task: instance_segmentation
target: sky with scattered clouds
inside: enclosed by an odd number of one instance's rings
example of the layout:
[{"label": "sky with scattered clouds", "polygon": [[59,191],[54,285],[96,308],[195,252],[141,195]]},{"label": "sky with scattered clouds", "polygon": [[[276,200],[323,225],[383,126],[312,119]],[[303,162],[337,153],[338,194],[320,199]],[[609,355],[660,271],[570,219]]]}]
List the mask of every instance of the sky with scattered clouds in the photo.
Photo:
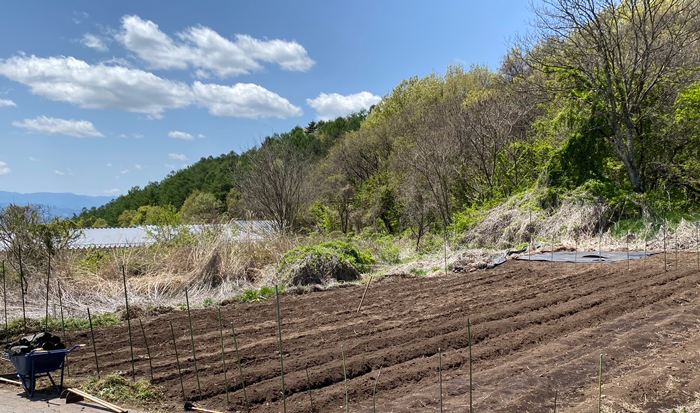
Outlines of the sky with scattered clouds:
[{"label": "sky with scattered clouds", "polygon": [[17,1],[3,6],[0,23],[0,190],[20,192],[71,192],[80,194],[116,196],[161,178],[202,158],[235,151],[241,153],[271,133],[281,133],[314,120],[327,120],[371,107],[406,78],[444,71],[451,64],[486,64],[496,69],[508,48],[510,39],[525,32],[530,14],[526,2],[508,0],[476,1],[382,1],[330,2],[326,1],[206,2],[147,2],[126,0],[118,2],[71,1],[34,3]]}]

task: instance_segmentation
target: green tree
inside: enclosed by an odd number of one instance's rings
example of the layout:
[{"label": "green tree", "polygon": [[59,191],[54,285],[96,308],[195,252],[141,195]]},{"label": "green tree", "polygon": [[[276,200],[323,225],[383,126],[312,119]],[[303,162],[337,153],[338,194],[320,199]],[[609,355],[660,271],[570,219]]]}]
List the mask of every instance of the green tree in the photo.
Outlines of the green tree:
[{"label": "green tree", "polygon": [[222,203],[211,194],[196,190],[186,199],[180,211],[183,221],[191,224],[214,223],[220,221],[221,215]]}]

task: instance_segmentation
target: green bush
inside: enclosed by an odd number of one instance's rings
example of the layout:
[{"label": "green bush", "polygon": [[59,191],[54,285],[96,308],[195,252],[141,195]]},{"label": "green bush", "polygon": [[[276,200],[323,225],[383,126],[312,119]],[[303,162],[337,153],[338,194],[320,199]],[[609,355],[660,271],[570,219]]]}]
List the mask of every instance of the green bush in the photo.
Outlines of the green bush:
[{"label": "green bush", "polygon": [[[259,290],[248,290],[240,294],[235,297],[238,301],[247,302],[255,302],[264,301],[274,296],[276,291],[270,287],[263,287]],[[282,287],[281,291],[285,290]]]},{"label": "green bush", "polygon": [[283,257],[277,270],[285,284],[304,285],[327,282],[331,279],[345,281],[351,281],[359,278],[359,274],[370,271],[372,265],[376,262],[370,251],[359,247],[352,243],[336,240],[319,243],[318,245],[299,247],[289,252]]}]

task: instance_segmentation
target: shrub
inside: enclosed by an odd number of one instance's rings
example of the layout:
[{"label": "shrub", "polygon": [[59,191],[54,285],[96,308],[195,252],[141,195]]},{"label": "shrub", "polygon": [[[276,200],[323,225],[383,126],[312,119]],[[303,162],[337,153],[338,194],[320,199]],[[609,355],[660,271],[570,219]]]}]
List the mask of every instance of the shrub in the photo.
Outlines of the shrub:
[{"label": "shrub", "polygon": [[335,240],[325,242],[312,246],[299,247],[289,252],[283,257],[277,270],[285,284],[296,285],[303,285],[327,283],[333,280],[342,281],[352,281],[360,278],[360,273],[368,272],[375,260],[370,251],[348,242]]}]

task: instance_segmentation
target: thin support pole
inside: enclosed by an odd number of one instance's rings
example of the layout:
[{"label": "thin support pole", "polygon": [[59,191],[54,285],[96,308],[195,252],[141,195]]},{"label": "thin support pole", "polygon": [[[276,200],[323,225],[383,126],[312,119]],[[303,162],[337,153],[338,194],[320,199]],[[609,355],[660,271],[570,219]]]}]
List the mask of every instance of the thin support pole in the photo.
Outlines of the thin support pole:
[{"label": "thin support pole", "polygon": [[675,254],[675,267],[676,271],[678,269],[679,261],[679,253],[678,234],[678,228],[674,233]]},{"label": "thin support pole", "polygon": [[183,398],[183,400],[185,399],[185,395],[184,384],[183,380],[182,375],[177,348],[174,332],[172,321],[173,320],[169,320],[174,349],[176,357],[176,362],[178,370],[178,374],[180,379],[181,386]]},{"label": "thin support pole", "polygon": [[[66,339],[64,315],[62,301],[62,289],[59,281],[57,278],[57,283],[59,302],[61,322],[62,334],[63,343],[67,343]],[[67,361],[68,354],[64,362],[67,372],[67,373],[70,378],[70,372],[69,365]]]},{"label": "thin support pole", "polygon": [[20,281],[21,291],[22,306],[23,316],[23,333],[26,333],[26,315],[25,292],[25,288],[24,284],[25,284],[23,268],[22,257],[22,253],[21,242],[19,245],[19,256],[18,254],[19,262]]},{"label": "thin support pole", "polygon": [[602,256],[602,235],[603,237],[602,228],[599,234],[599,240],[598,244],[599,254],[599,263],[602,268],[603,259]]},{"label": "thin support pole", "polygon": [[664,258],[664,270],[665,272],[668,270],[667,265],[667,243],[666,236],[667,238],[666,231],[666,227],[664,224],[663,231],[663,238]]},{"label": "thin support pole", "polygon": [[473,411],[473,368],[472,347],[471,330],[471,326],[470,319],[468,319],[468,335],[469,357],[469,395],[470,413],[474,412]]},{"label": "thin support pole", "polygon": [[193,357],[195,372],[197,383],[199,399],[202,399],[201,387],[200,382],[198,371],[193,334],[192,320],[191,318],[189,301],[188,296],[188,290],[185,286],[186,303],[188,316],[190,333],[191,339],[191,344]]},{"label": "thin support pole", "polygon": [[44,333],[48,332],[49,318],[49,310],[48,312],[49,304],[49,292],[50,286],[51,264],[51,255],[49,252],[48,257],[47,279],[46,281],[45,314],[45,322]]},{"label": "thin support pole", "polygon": [[284,377],[283,351],[282,343],[281,321],[278,286],[276,284],[275,289],[276,297],[277,313],[278,327],[279,345],[279,349],[281,368],[282,389],[283,405],[283,409],[284,413],[286,413],[286,393]]},{"label": "thin support pole", "polygon": [[600,360],[599,381],[599,390],[598,409],[598,413],[602,413],[602,387],[603,367],[603,354],[601,354],[600,356]]},{"label": "thin support pole", "polygon": [[90,309],[88,308],[87,310],[92,341],[97,374],[99,380],[100,378],[101,380],[97,351],[95,341],[93,326],[91,318]]},{"label": "thin support pole", "polygon": [[626,246],[627,255],[628,271],[631,270],[630,263],[630,248],[629,244],[630,232],[629,230],[626,239],[627,248]]},{"label": "thin support pole", "polygon": [[373,390],[373,413],[376,413],[376,392],[377,386],[381,373],[381,367],[378,372],[377,378],[376,378]]},{"label": "thin support pole", "polygon": [[143,324],[140,318],[139,317],[139,322],[141,329],[144,341],[146,347],[149,364],[150,371],[151,383],[155,382],[154,381],[153,368],[151,356],[150,349],[145,331]]},{"label": "thin support pole", "polygon": [[4,313],[5,325],[5,337],[6,343],[9,343],[9,327],[8,320],[7,303],[6,280],[6,276],[5,261],[2,261],[3,288]]},{"label": "thin support pole", "polygon": [[307,385],[310,402],[310,410],[311,412],[315,412],[315,410],[313,404],[312,391],[309,373],[308,372],[308,364],[306,364],[305,367],[306,376],[307,380]]},{"label": "thin support pole", "polygon": [[445,223],[444,228],[444,238],[443,242],[444,248],[444,271],[446,276],[447,274],[447,226]]},{"label": "thin support pole", "polygon": [[696,233],[696,246],[697,264],[697,268],[699,272],[700,270],[700,242],[699,229],[699,225],[697,221],[695,225]]},{"label": "thin support pole", "polygon": [[373,277],[373,273],[370,277],[368,282],[361,299],[360,303],[356,312],[359,313],[361,309],[362,305],[366,295],[371,282]]},{"label": "thin support pole", "polygon": [[122,271],[124,288],[125,300],[125,305],[127,322],[128,328],[129,340],[131,355],[132,380],[135,381],[135,365],[133,347],[132,333],[130,321],[130,313],[128,299],[128,293],[126,279],[125,271],[125,267],[126,266],[122,265]]},{"label": "thin support pole", "polygon": [[236,354],[239,373],[245,400],[247,412],[251,411],[250,410],[246,389],[245,381],[243,372],[242,367],[241,360],[237,343],[237,336],[236,336],[234,323],[232,321],[231,325],[234,342],[235,350]]},{"label": "thin support pole", "polygon": [[528,265],[531,266],[531,262],[532,238],[532,212],[530,209],[529,214],[528,235],[529,235],[528,256]]},{"label": "thin support pole", "polygon": [[578,237],[575,237],[575,250],[574,263],[577,263],[577,259],[578,245]]},{"label": "thin support pole", "polygon": [[557,409],[558,392],[559,391],[555,390],[554,405],[553,413],[556,413]]},{"label": "thin support pole", "polygon": [[346,361],[345,356],[344,347],[345,346],[341,345],[341,351],[343,363],[344,382],[345,386],[345,401],[346,413],[349,413],[349,404],[348,385],[347,376]]},{"label": "thin support pole", "polygon": [[442,377],[442,357],[441,348],[438,348],[439,362],[439,381],[440,401],[440,412],[443,412],[443,398]]},{"label": "thin support pole", "polygon": [[223,326],[221,314],[221,308],[217,307],[218,311],[218,315],[220,330],[220,339],[222,358],[223,370],[225,382],[225,389],[227,400],[227,406],[230,406],[229,385],[227,377],[226,361],[225,354],[223,335]]}]

